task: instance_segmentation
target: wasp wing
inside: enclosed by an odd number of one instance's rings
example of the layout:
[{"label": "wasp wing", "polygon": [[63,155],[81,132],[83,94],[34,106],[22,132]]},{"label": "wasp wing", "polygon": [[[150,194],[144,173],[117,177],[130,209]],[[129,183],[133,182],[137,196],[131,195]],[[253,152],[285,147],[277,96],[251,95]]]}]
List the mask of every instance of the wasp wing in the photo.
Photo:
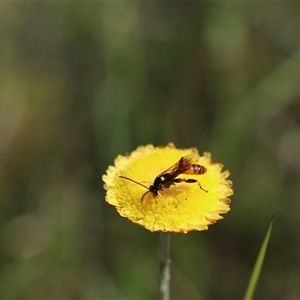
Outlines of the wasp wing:
[{"label": "wasp wing", "polygon": [[191,167],[191,164],[194,164],[198,162],[199,157],[197,153],[194,152],[190,153],[190,154],[180,158],[181,159],[169,168],[165,170],[156,177],[159,177],[167,173],[172,174],[174,178],[176,177],[187,170]]}]

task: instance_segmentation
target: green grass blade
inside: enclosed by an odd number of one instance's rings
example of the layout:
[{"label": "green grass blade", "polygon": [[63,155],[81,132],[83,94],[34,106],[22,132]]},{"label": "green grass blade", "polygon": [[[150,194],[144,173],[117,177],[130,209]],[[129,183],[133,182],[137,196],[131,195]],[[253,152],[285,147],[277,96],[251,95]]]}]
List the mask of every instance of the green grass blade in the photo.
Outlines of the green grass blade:
[{"label": "green grass blade", "polygon": [[253,296],[257,283],[261,270],[264,259],[268,244],[272,228],[274,218],[273,214],[270,224],[265,238],[263,242],[256,261],[250,280],[244,297],[244,300],[249,300],[253,299]]}]

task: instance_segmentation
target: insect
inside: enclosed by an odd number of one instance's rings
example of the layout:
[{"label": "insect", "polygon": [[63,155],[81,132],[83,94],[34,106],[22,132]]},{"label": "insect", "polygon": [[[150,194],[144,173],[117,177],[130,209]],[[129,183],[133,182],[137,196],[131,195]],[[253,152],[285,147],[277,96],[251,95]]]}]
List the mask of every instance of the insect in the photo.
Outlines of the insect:
[{"label": "insect", "polygon": [[185,174],[200,175],[204,174],[208,171],[204,166],[197,164],[198,158],[194,153],[188,155],[180,158],[178,162],[177,162],[172,166],[161,173],[155,178],[153,184],[148,187],[145,185],[130,178],[123,176],[119,176],[119,177],[133,182],[149,190],[142,195],[141,202],[144,198],[149,192],[155,197],[158,195],[160,190],[166,189],[175,184],[183,182],[190,183],[198,183],[201,190],[208,192],[202,188],[200,183],[195,179],[176,178],[181,174]]}]

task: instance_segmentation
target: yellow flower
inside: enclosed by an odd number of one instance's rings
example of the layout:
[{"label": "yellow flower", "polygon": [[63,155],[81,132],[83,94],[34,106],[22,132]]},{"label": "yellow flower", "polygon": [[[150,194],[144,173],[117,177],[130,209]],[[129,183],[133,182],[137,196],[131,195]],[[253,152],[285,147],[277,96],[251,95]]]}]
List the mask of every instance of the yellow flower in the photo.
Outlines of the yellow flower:
[{"label": "yellow flower", "polygon": [[[210,152],[200,157],[196,148],[184,149],[176,149],[173,144],[169,144],[165,147],[155,147],[151,145],[141,146],[131,153],[125,156],[119,155],[115,160],[115,166],[110,166],[103,177],[104,187],[107,192],[105,201],[115,206],[120,215],[142,226],[151,231],[155,231],[185,233],[196,230],[206,230],[209,225],[222,218],[220,214],[228,213],[230,200],[228,197],[233,194],[232,183],[228,178],[229,171],[222,172],[223,165],[211,160]],[[204,175],[194,174],[181,174],[176,176],[177,182],[170,181],[168,177],[159,176],[162,172],[171,173],[179,166],[178,162],[181,158],[192,154],[196,159],[192,163],[205,167],[207,171]],[[179,182],[178,178],[190,179],[190,182]],[[158,176],[157,183],[161,185],[154,184],[154,179]],[[173,183],[169,187],[167,183]]]}]

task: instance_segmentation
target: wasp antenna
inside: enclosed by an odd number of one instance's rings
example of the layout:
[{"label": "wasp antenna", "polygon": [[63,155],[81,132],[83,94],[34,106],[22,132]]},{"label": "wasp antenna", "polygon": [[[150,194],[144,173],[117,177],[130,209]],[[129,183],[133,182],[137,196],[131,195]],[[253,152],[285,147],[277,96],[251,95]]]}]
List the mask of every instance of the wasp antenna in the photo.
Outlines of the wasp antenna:
[{"label": "wasp antenna", "polygon": [[147,194],[151,192],[149,189],[146,193],[144,193],[141,199],[141,203],[143,203],[144,199],[144,198]]},{"label": "wasp antenna", "polygon": [[148,187],[142,184],[141,183],[134,180],[130,178],[123,176],[120,175],[119,178],[125,179],[135,183],[147,189],[149,191],[147,193],[150,191]]}]

